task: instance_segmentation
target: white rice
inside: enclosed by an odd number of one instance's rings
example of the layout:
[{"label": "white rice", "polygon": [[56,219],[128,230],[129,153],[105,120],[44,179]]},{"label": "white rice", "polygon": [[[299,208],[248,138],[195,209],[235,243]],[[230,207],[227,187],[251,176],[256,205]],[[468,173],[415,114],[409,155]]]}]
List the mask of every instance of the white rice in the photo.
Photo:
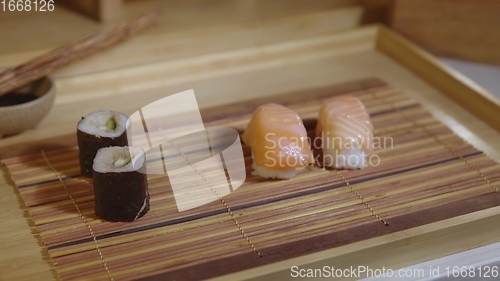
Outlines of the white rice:
[{"label": "white rice", "polygon": [[333,167],[337,169],[361,169],[365,167],[366,163],[366,155],[364,151],[359,147],[354,147],[350,148],[337,149],[333,148],[323,148],[323,166]]},{"label": "white rice", "polygon": [[252,158],[253,162],[252,167],[254,170],[252,173],[252,175],[260,176],[264,178],[279,179],[290,179],[296,176],[296,170],[295,168],[291,168],[282,170],[277,170],[273,169],[263,166],[257,166],[255,163],[253,152],[252,153]]},{"label": "white rice", "polygon": [[[118,172],[130,172],[139,170],[143,166],[145,161],[144,152],[141,148],[133,147],[121,147],[113,146],[99,149],[94,160],[93,165],[93,170],[100,173]],[[113,164],[118,160],[127,158],[130,154],[132,157],[131,161],[126,165],[122,167],[117,167]]]},{"label": "white rice", "polygon": [[[77,129],[85,133],[101,137],[107,137],[114,138],[119,136],[123,134],[126,129],[128,117],[121,113],[108,110],[102,110],[91,113],[79,122],[77,126]],[[103,130],[99,128],[105,126],[108,122],[111,117],[115,120],[116,126],[115,130]]]}]

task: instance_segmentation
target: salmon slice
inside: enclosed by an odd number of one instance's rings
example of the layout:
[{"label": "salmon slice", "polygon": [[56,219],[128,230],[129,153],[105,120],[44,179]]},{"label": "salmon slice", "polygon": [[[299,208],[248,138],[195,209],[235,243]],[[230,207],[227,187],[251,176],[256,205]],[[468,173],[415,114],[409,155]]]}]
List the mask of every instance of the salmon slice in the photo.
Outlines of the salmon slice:
[{"label": "salmon slice", "polygon": [[314,160],[307,137],[307,132],[301,119],[296,112],[278,104],[264,104],[258,108],[254,113],[247,128],[243,134],[242,139],[244,143],[250,146],[252,151],[254,174],[267,178],[274,178],[287,179],[295,176],[296,172],[296,168],[300,168],[314,162]]},{"label": "salmon slice", "polygon": [[370,117],[364,105],[358,98],[348,95],[341,95],[326,100],[321,106],[316,131],[316,136],[322,139],[323,159],[324,165],[337,168],[356,169],[362,169],[366,164],[366,155],[373,151],[373,126],[370,120]]}]

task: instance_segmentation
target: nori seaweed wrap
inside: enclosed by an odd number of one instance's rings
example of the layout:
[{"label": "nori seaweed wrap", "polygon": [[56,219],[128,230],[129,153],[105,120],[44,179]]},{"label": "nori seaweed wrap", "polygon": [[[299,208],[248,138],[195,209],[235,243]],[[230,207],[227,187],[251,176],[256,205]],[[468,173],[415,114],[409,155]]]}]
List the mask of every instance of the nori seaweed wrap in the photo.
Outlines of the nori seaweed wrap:
[{"label": "nori seaweed wrap", "polygon": [[92,169],[93,161],[98,150],[103,147],[114,146],[128,146],[126,130],[128,117],[122,113],[106,110],[102,110],[91,113],[82,119],[77,126],[77,138],[79,150],[80,170],[82,175],[88,177],[92,177]]},{"label": "nori seaweed wrap", "polygon": [[100,218],[109,221],[133,221],[145,215],[150,209],[147,177],[144,172],[145,166],[145,155],[142,149],[134,147],[107,147],[99,150],[94,160],[93,169],[93,178],[95,202],[95,214]]}]

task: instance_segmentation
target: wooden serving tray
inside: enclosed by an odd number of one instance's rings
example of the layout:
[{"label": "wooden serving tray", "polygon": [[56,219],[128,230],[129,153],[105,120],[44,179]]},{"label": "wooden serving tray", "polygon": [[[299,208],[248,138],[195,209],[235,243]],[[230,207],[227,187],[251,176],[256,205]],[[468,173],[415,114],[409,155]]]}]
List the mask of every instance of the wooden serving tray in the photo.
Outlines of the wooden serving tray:
[{"label": "wooden serving tray", "polygon": [[[363,99],[374,119],[377,135],[396,137],[395,149],[380,150],[382,165],[357,171],[323,171],[317,167],[304,171],[292,181],[265,181],[249,176],[244,186],[225,198],[236,214],[236,219],[263,257],[256,256],[219,201],[185,213],[175,213],[166,188],[155,186],[155,179],[151,179],[153,204],[151,214],[132,224],[110,224],[93,218],[90,183],[78,177],[73,134],[74,124],[63,124],[57,128],[71,134],[1,149],[2,157],[27,206],[60,277],[66,279],[89,276],[120,279],[158,277],[239,279],[244,278],[272,277],[289,278],[290,266],[317,267],[328,265],[343,268],[358,264],[394,268],[461,250],[498,241],[498,224],[494,223],[500,216],[498,186],[500,166],[490,159],[499,160],[499,135],[496,131],[440,94],[438,88],[494,127],[498,127],[498,103],[481,90],[443,67],[429,56],[383,27],[373,26],[355,30],[296,41],[172,62],[114,70],[107,75],[101,73],[62,78],[63,89],[89,89],[81,86],[93,81],[101,85],[113,84],[120,79],[123,87],[119,94],[131,99],[131,103],[116,109],[115,96],[98,98],[100,106],[130,113],[136,110],[134,100],[144,104],[190,85],[199,93],[198,100],[203,107],[231,102],[231,93],[256,93],[246,102],[204,110],[203,115],[206,125],[221,124],[243,130],[253,108],[264,102],[273,101],[289,105],[305,118],[308,129],[313,129],[318,107],[324,97],[339,93],[350,93]],[[52,114],[77,117],[82,104],[72,102],[67,96]],[[131,93],[137,91],[145,93],[139,98]],[[391,58],[397,59],[409,69],[404,68]],[[88,110],[92,103],[82,100]],[[173,78],[166,82],[162,79],[165,75]],[[390,224],[386,227],[377,216]],[[126,85],[136,85],[131,92]],[[218,97],[227,99],[218,103]]]},{"label": "wooden serving tray", "polygon": [[324,170],[314,166],[302,171],[292,180],[265,180],[251,175],[251,159],[249,147],[244,147],[248,178],[238,190],[218,201],[184,212],[178,212],[168,180],[160,176],[149,176],[151,210],[144,218],[132,223],[111,223],[99,220],[93,213],[92,181],[79,176],[78,150],[74,142],[74,134],[65,137],[68,148],[51,150],[3,160],[17,186],[61,279],[66,280],[91,279],[115,279],[124,280],[146,278],[186,280],[210,278],[317,252],[473,212],[500,206],[500,165],[462,140],[408,97],[376,80],[365,80],[320,90],[292,94],[227,106],[204,112],[206,126],[216,125],[232,127],[242,131],[256,106],[265,102],[281,102],[298,112],[305,121],[306,127],[313,138],[318,111],[323,99],[340,93],[358,96],[368,109],[375,128],[375,136],[380,142],[371,166],[355,171]]}]

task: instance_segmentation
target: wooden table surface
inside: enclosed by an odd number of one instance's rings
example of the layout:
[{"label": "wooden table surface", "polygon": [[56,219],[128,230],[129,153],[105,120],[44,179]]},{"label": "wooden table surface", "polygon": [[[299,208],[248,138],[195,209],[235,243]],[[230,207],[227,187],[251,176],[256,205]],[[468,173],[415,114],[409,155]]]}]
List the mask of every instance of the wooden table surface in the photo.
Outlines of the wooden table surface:
[{"label": "wooden table surface", "polygon": [[[100,106],[129,114],[137,110],[139,104],[144,105],[161,97],[190,88],[195,89],[200,107],[204,108],[259,97],[279,94],[296,89],[304,89],[376,75],[404,90],[459,135],[500,163],[500,134],[428,85],[394,62],[372,50],[371,45],[353,55],[348,47],[341,56],[335,56],[321,62],[301,64],[303,70],[313,74],[309,79],[301,79],[294,62],[289,65],[270,62],[259,66],[249,64],[238,66],[212,65],[208,66],[213,72],[196,68],[182,68],[187,73],[165,72],[165,67],[157,62],[168,62],[168,67],[182,66],[227,52],[247,52],[276,43],[307,39],[358,26],[362,15],[360,7],[351,6],[359,1],[309,1],[292,0],[283,5],[278,1],[235,1],[230,3],[220,0],[218,5],[210,5],[202,1],[169,1],[165,15],[157,26],[113,48],[59,70],[55,74],[57,93],[55,104],[48,116],[34,129],[0,140],[0,153],[6,154],[6,147],[28,141],[46,139],[75,131],[75,120]],[[52,13],[0,13],[0,66],[13,66],[48,50],[99,30],[103,26],[89,19],[58,7]],[[0,280],[25,280],[30,279],[49,280],[56,277],[44,249],[37,238],[19,194],[2,165],[0,184],[0,249]],[[127,1],[126,12],[128,17],[154,6],[166,6],[164,1]],[[377,63],[386,63],[386,72],[380,73]],[[275,68],[283,69],[283,75],[272,76]],[[332,70],[326,68],[333,64],[339,67]],[[153,74],[156,67],[159,74]]]}]

